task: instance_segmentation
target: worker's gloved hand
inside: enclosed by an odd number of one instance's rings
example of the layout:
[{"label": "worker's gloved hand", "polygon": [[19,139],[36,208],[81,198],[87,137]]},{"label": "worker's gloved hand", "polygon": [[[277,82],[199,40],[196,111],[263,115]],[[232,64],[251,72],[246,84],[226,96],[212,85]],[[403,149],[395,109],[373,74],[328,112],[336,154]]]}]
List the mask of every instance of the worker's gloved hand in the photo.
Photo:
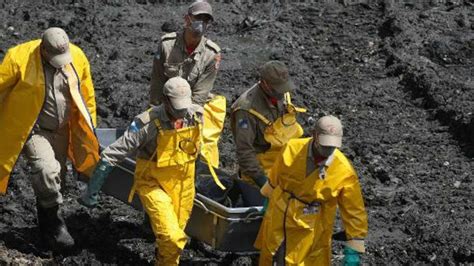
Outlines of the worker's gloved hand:
[{"label": "worker's gloved hand", "polygon": [[259,175],[261,176],[257,176],[253,178],[253,179],[258,186],[260,188],[264,186],[268,179],[268,177],[264,175]]},{"label": "worker's gloved hand", "polygon": [[265,213],[268,207],[269,201],[270,200],[266,197],[264,198],[263,207],[261,211],[262,214],[266,214]]},{"label": "worker's gloved hand", "polygon": [[113,166],[108,162],[102,159],[101,159],[97,165],[88,183],[88,186],[86,191],[78,200],[79,203],[87,207],[91,208],[95,207],[98,203],[98,193],[104,183],[106,178],[112,170]]},{"label": "worker's gloved hand", "polygon": [[355,250],[347,246],[344,249],[344,253],[343,266],[357,266],[361,265],[360,254]]}]

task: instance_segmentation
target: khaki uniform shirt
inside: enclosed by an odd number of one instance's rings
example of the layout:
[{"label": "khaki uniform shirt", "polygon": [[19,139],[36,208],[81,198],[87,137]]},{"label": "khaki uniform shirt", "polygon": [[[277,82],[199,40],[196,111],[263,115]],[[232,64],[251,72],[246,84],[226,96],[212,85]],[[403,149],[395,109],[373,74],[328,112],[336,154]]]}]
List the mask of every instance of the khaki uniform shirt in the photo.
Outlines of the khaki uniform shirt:
[{"label": "khaki uniform shirt", "polygon": [[283,100],[278,102],[277,106],[272,105],[265,93],[260,89],[258,84],[256,84],[240,96],[232,106],[231,124],[232,132],[234,136],[239,167],[241,173],[250,177],[255,177],[264,175],[266,174],[256,158],[257,153],[262,153],[268,150],[271,146],[264,138],[264,131],[266,127],[265,123],[255,116],[248,112],[249,109],[254,109],[269,120],[273,122],[285,113]]},{"label": "khaki uniform shirt", "polygon": [[[157,147],[158,129],[154,121],[155,119],[159,119],[162,129],[165,130],[174,129],[174,125],[167,115],[164,105],[160,105],[135,117],[134,122],[138,129],[139,130],[135,130],[130,127],[125,131],[124,135],[108,147],[101,153],[101,158],[116,166],[126,158],[137,152],[137,158],[148,160],[156,159],[153,156]],[[183,127],[195,126],[194,113],[198,119],[202,120],[203,107],[194,104],[188,111],[188,113],[183,120]]]},{"label": "khaki uniform shirt", "polygon": [[71,97],[67,76],[61,69],[56,69],[48,63],[43,63],[45,79],[45,86],[46,88],[44,105],[39,115],[35,128],[37,129],[45,129],[49,131],[55,131],[67,125],[69,118],[72,98]]},{"label": "khaki uniform shirt", "polygon": [[192,90],[192,98],[193,102],[202,106],[212,97],[211,92],[216,77],[220,62],[221,55],[219,46],[210,40],[202,37],[201,41],[192,53],[188,56],[184,41],[184,36],[181,31],[180,33],[171,33],[164,35],[161,39],[161,43],[157,54],[154,59],[150,89],[150,104],[155,106],[163,102],[163,86],[168,79],[173,77],[180,76],[188,81]]}]

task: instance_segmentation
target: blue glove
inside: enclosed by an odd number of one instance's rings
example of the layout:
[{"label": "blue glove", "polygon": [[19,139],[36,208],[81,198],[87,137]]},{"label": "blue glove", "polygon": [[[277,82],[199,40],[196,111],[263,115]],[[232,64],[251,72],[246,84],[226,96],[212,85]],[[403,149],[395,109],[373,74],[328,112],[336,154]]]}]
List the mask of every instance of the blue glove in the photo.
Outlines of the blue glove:
[{"label": "blue glove", "polygon": [[104,183],[106,178],[113,169],[113,166],[108,162],[102,159],[101,159],[97,165],[88,183],[88,186],[86,191],[78,200],[79,203],[87,207],[91,208],[95,207],[98,203],[98,193]]},{"label": "blue glove", "polygon": [[346,266],[356,266],[361,265],[360,254],[355,250],[347,246],[344,249],[344,254],[343,265]]},{"label": "blue glove", "polygon": [[265,213],[268,207],[269,201],[269,199],[265,197],[264,199],[263,206],[262,210],[261,211],[262,214],[266,214]]}]

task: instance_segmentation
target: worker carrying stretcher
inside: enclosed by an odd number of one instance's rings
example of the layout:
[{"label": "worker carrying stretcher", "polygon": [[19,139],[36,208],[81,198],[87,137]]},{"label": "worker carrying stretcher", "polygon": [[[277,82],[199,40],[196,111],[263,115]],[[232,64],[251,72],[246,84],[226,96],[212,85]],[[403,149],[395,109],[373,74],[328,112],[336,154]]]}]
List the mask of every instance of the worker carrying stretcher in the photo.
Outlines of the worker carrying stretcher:
[{"label": "worker carrying stretcher", "polygon": [[292,104],[290,94],[294,90],[294,86],[289,77],[288,70],[284,63],[277,61],[269,61],[262,66],[259,71],[260,77],[259,82],[245,92],[236,100],[232,106],[231,125],[235,141],[240,177],[248,183],[260,187],[264,185],[267,179],[269,169],[271,168],[277,155],[283,146],[291,139],[303,136],[303,129],[297,121],[298,113],[307,111],[305,109],[296,107]]},{"label": "worker carrying stretcher", "polygon": [[202,119],[203,111],[201,106],[192,103],[191,97],[192,93],[187,81],[179,77],[175,77],[168,80],[164,85],[162,103],[137,116],[121,138],[106,148],[101,154],[101,159],[88,184],[87,192],[78,200],[82,204],[91,208],[97,205],[99,191],[111,170],[128,156],[137,152],[134,184],[128,201],[132,201],[135,192],[137,192],[144,208],[149,217],[151,226],[156,238],[157,254],[157,265],[178,265],[180,255],[187,241],[184,230],[192,209],[195,192],[194,182],[195,170],[195,162],[199,155],[202,139]]},{"label": "worker carrying stretcher", "polygon": [[312,138],[291,139],[276,157],[275,162],[269,173],[269,178],[260,191],[264,196],[269,198],[269,204],[264,217],[255,246],[261,250],[259,262],[260,266],[272,265],[275,260],[280,265],[331,265],[331,240],[337,207],[339,209],[347,240],[344,252],[344,265],[356,266],[360,264],[360,253],[365,252],[364,241],[368,228],[367,215],[357,174],[351,163],[340,150],[343,132],[340,120],[333,116],[325,116],[318,120]]}]

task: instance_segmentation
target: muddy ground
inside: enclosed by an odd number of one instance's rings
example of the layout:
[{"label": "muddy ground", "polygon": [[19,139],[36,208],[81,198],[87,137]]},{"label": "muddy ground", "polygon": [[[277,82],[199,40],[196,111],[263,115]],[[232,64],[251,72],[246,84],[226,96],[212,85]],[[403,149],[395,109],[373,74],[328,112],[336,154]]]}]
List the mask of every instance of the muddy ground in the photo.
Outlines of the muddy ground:
[{"label": "muddy ground", "polygon": [[[223,60],[214,91],[226,96],[230,103],[256,80],[256,67],[269,59],[284,60],[289,66],[298,88],[294,102],[309,108],[309,115],[337,114],[345,126],[344,151],[353,161],[360,175],[369,216],[368,249],[362,260],[368,264],[474,264],[473,238],[474,102],[474,1],[414,1],[410,4],[394,4],[387,0],[362,5],[344,6],[339,4],[305,3],[256,3],[252,4],[214,3],[216,21],[208,35],[223,48]],[[38,1],[0,0],[0,60],[11,46],[39,36],[46,27],[57,26],[65,28],[73,42],[81,46],[90,59],[96,89],[100,127],[125,127],[133,117],[146,107],[150,69],[163,23],[180,27],[187,4],[166,4],[150,0],[130,1],[46,0]],[[121,264],[146,265],[153,262],[153,238],[140,226],[143,215],[109,197],[105,197],[102,206],[91,211],[79,206],[75,200],[84,186],[69,175],[64,212],[71,232],[78,245],[70,255],[52,255],[46,251],[40,242],[35,220],[35,203],[25,162],[21,159],[14,171],[7,196],[0,197],[0,264]],[[184,251],[182,265],[251,265],[257,256],[225,254],[193,242]],[[221,144],[222,167],[229,171],[236,171],[235,155],[229,128],[226,124]],[[342,241],[334,241],[334,263],[340,262]]]}]

